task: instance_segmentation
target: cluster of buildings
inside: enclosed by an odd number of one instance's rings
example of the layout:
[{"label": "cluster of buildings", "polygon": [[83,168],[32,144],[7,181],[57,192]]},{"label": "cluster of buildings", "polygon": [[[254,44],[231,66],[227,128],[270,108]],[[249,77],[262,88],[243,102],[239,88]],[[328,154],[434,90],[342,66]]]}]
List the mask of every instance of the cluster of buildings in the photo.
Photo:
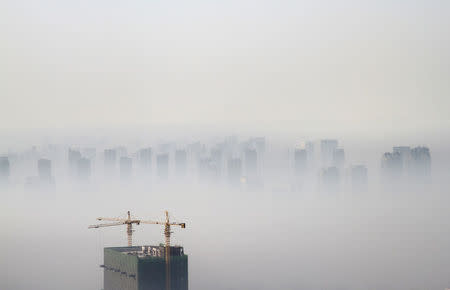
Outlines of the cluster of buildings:
[{"label": "cluster of buildings", "polygon": [[[295,180],[302,186],[309,181],[315,183],[317,182],[319,190],[324,192],[333,191],[337,191],[345,187],[355,191],[363,191],[367,189],[368,181],[367,167],[363,164],[357,164],[346,167],[346,157],[344,148],[340,146],[338,140],[332,139],[324,139],[319,142],[320,151],[318,155],[314,149],[315,147],[313,142],[306,142],[302,147],[294,150],[294,164]],[[317,181],[314,179],[317,174]]]},{"label": "cluster of buildings", "polygon": [[[88,147],[79,148],[50,145],[40,150],[35,148],[22,154],[9,154],[0,157],[0,183],[7,183],[12,179],[20,183],[22,178],[28,186],[55,184],[58,180],[88,183],[97,181],[158,183],[193,182],[226,184],[233,187],[252,189],[268,188],[275,176],[287,177],[280,182],[286,186],[286,190],[294,191],[315,188],[321,191],[337,191],[341,190],[364,191],[368,186],[368,170],[365,164],[348,164],[344,148],[334,139],[326,139],[315,142],[304,142],[298,146],[276,150],[268,145],[264,137],[251,138],[239,141],[237,137],[228,137],[220,141],[208,144],[198,142],[182,145],[175,143],[165,143],[150,147],[137,148],[132,150],[124,146],[102,148]],[[399,183],[411,180],[428,180],[431,172],[431,157],[428,147],[414,147],[400,146],[382,155],[380,175],[382,183]]]},{"label": "cluster of buildings", "polygon": [[393,151],[384,153],[381,159],[381,175],[384,184],[391,185],[402,184],[406,183],[429,182],[431,175],[431,156],[429,148],[425,147],[416,147],[412,148],[408,146],[393,147]]}]

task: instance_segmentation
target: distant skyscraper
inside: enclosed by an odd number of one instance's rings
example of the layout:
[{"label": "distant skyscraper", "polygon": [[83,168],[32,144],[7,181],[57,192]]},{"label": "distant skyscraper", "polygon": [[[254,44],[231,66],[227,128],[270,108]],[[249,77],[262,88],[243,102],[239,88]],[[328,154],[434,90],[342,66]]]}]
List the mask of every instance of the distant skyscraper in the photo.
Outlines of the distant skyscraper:
[{"label": "distant skyscraper", "polygon": [[90,147],[88,148],[83,148],[82,151],[82,155],[87,158],[91,160],[91,162],[95,160],[96,158],[96,148]]},{"label": "distant skyscraper", "polygon": [[79,161],[82,157],[80,151],[76,150],[69,149],[68,152],[69,171],[69,174],[73,177],[77,175],[78,169],[78,165]]},{"label": "distant skyscraper", "polygon": [[170,143],[166,143],[158,144],[158,146],[157,148],[159,152],[166,153],[170,152],[174,149],[175,145],[175,143],[169,142]]},{"label": "distant skyscraper", "polygon": [[257,175],[257,151],[254,149],[246,149],[244,152],[245,170],[247,178],[248,177]]},{"label": "distant skyscraper", "polygon": [[265,137],[257,137],[250,139],[250,145],[255,148],[256,148],[258,155],[262,156],[265,153],[266,143]]},{"label": "distant skyscraper", "polygon": [[385,183],[391,183],[395,182],[395,183],[399,182],[402,176],[403,166],[403,161],[400,152],[389,153],[391,152],[387,152],[383,154],[381,161],[381,171],[382,181]]},{"label": "distant skyscraper", "polygon": [[367,188],[368,179],[367,172],[367,168],[363,165],[356,165],[358,166],[353,166],[351,169],[351,178],[352,190],[355,191],[365,191]]},{"label": "distant skyscraper", "polygon": [[10,167],[9,158],[7,157],[0,157],[0,183],[4,183],[8,181],[10,174]]},{"label": "distant skyscraper", "polygon": [[120,146],[116,148],[115,149],[117,153],[117,157],[119,157],[117,158],[124,157],[128,156],[127,152],[127,148],[124,146]]},{"label": "distant skyscraper", "polygon": [[307,161],[308,161],[310,165],[314,165],[315,160],[314,155],[314,143],[309,141],[308,140],[305,144],[305,148],[307,155]]},{"label": "distant skyscraper", "polygon": [[405,177],[409,169],[409,165],[411,158],[411,148],[408,146],[396,146],[398,147],[393,147],[393,152],[394,154],[397,153],[400,155],[402,166],[402,177]]},{"label": "distant skyscraper", "polygon": [[186,175],[187,167],[187,155],[186,150],[176,150],[175,153],[175,169],[178,176],[182,176]]},{"label": "distant skyscraper", "polygon": [[47,159],[39,159],[38,162],[38,175],[40,180],[44,182],[50,182],[52,179],[52,174],[51,161]]},{"label": "distant skyscraper", "polygon": [[138,157],[140,169],[145,172],[150,172],[151,170],[152,150],[152,148],[143,148],[145,149],[140,149],[138,153]]},{"label": "distant skyscraper", "polygon": [[220,170],[219,166],[216,161],[211,158],[200,158],[198,165],[199,177],[204,181],[218,181],[220,174]]},{"label": "distant skyscraper", "polygon": [[396,146],[394,147],[393,148],[393,153],[397,153],[397,152],[401,155],[407,159],[409,158],[411,152],[411,148],[408,146]]},{"label": "distant skyscraper", "polygon": [[[135,246],[133,247],[116,247],[104,249],[104,265],[101,266],[104,268],[104,290],[166,290],[165,246]],[[172,290],[188,290],[188,256],[184,254],[183,247],[170,247],[170,282]]]},{"label": "distant skyscraper", "polygon": [[217,170],[218,178],[221,174],[223,165],[223,152],[221,148],[218,147],[211,150],[211,158],[214,163],[215,163],[215,167]]},{"label": "distant skyscraper", "polygon": [[410,153],[411,157],[410,162],[410,173],[411,177],[418,181],[424,181],[430,177],[431,167],[431,156],[429,148],[425,147],[414,147]]},{"label": "distant skyscraper", "polygon": [[204,146],[199,142],[194,142],[196,143],[189,144],[187,147],[187,149],[190,153],[191,154],[197,157],[198,156],[203,152]]},{"label": "distant skyscraper", "polygon": [[335,191],[339,189],[340,180],[340,176],[338,168],[333,166],[334,167],[330,167],[322,169],[320,176],[321,188],[326,191]]},{"label": "distant skyscraper", "polygon": [[107,175],[113,175],[116,167],[117,154],[115,149],[105,149],[104,152],[104,164],[105,174]]},{"label": "distant skyscraper", "polygon": [[333,166],[338,167],[336,168],[341,169],[344,167],[345,163],[345,154],[344,149],[340,148],[336,148],[333,153]]},{"label": "distant skyscraper", "polygon": [[157,174],[160,179],[167,179],[169,174],[169,155],[164,153],[165,154],[161,154],[157,155]]},{"label": "distant skyscraper", "polygon": [[241,159],[237,158],[233,158],[229,159],[227,164],[228,178],[230,184],[236,185],[240,183],[241,182],[242,172],[242,163]]},{"label": "distant skyscraper", "polygon": [[307,167],[307,153],[306,149],[296,149],[294,152],[294,166],[295,174],[297,175],[301,175],[306,173]]},{"label": "distant skyscraper", "polygon": [[338,145],[338,141],[337,140],[329,139],[324,139],[326,140],[321,140],[321,154],[322,166],[327,167],[332,165],[333,157],[334,152]]},{"label": "distant skyscraper", "polygon": [[89,159],[85,158],[82,158],[78,160],[77,165],[77,174],[80,181],[87,181],[90,179],[91,173],[91,163]]},{"label": "distant skyscraper", "polygon": [[120,177],[123,179],[127,179],[131,178],[132,172],[132,159],[128,157],[122,156],[124,157],[120,157],[120,167],[119,165],[120,171]]}]

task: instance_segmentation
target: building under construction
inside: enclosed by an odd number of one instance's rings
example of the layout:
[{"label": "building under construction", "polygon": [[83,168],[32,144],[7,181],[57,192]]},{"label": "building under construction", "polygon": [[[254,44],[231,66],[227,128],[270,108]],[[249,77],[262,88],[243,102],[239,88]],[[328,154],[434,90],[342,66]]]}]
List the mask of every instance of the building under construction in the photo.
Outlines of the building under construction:
[{"label": "building under construction", "polygon": [[[159,246],[143,246],[121,247],[112,247],[104,249],[104,265],[101,266],[104,268],[104,290],[162,290],[166,289],[166,275],[165,246],[161,245]],[[173,246],[170,249],[170,290],[188,290],[188,256],[184,254],[183,247]]]}]

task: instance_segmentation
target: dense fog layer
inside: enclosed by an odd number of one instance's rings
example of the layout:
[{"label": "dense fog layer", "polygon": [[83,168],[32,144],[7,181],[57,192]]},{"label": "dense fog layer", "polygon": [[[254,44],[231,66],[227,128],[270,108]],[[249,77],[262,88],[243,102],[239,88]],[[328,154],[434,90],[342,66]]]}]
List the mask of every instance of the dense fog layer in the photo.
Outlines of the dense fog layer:
[{"label": "dense fog layer", "polygon": [[[437,143],[413,143],[411,139],[399,144],[388,141],[368,143],[337,138],[336,156],[330,161],[325,160],[330,139],[231,136],[227,137],[206,137],[195,142],[167,138],[159,142],[97,143],[81,138],[72,143],[48,144],[13,148],[1,155],[9,159],[9,174],[1,189],[2,202],[1,206],[2,246],[0,252],[0,289],[103,289],[103,248],[107,246],[123,246],[127,243],[125,226],[96,229],[88,229],[98,216],[125,217],[128,209],[135,218],[162,220],[167,209],[173,220],[187,223],[187,229],[173,228],[173,244],[182,245],[189,256],[189,289],[443,289],[450,286],[450,212],[448,146]],[[428,172],[407,171],[413,161],[403,167],[401,175],[395,175],[395,168],[383,169],[383,155],[399,145],[429,149],[430,165]],[[134,228],[133,245],[159,244],[164,241],[163,228],[155,225],[139,225]],[[351,169],[358,165],[366,168],[367,182],[354,183]],[[337,167],[338,180],[324,178],[323,168]],[[112,150],[118,154],[109,171],[106,150]],[[90,160],[87,174],[84,160],[72,167],[73,158]],[[38,166],[41,159],[51,160],[50,174],[45,162]],[[240,170],[236,171],[235,163],[228,160],[241,160]],[[302,149],[313,148],[302,160]],[[167,162],[158,163],[158,157],[166,154]],[[141,161],[149,156],[151,161],[146,165]],[[384,179],[384,174],[394,174],[390,179]],[[152,148],[147,156],[143,148]],[[185,150],[185,159],[178,152]],[[119,156],[130,158],[122,162]],[[223,154],[218,158],[218,147]],[[343,160],[340,149],[346,153]]]},{"label": "dense fog layer", "polygon": [[[236,0],[219,1],[0,0],[0,290],[103,289],[103,247],[127,245],[126,225],[89,230],[99,216],[126,218],[128,210],[134,218],[161,220],[168,209],[173,220],[187,223],[186,229],[173,228],[173,243],[182,245],[189,256],[189,286],[190,290],[229,289],[381,290],[450,289],[450,84],[450,0],[373,1],[365,0],[272,1]],[[163,227],[143,224],[134,227],[134,245],[156,245],[164,241]]]}]

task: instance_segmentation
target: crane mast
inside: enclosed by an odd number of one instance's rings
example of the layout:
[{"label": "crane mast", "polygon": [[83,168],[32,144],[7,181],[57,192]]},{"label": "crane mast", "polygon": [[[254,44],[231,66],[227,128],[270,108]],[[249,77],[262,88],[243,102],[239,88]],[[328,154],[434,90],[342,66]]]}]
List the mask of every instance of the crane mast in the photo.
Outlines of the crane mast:
[{"label": "crane mast", "polygon": [[168,211],[165,211],[166,220],[164,232],[165,236],[165,251],[166,271],[166,290],[170,290],[171,288],[171,284],[170,286],[171,281],[170,272],[170,236],[171,232],[170,229],[170,225]]}]

